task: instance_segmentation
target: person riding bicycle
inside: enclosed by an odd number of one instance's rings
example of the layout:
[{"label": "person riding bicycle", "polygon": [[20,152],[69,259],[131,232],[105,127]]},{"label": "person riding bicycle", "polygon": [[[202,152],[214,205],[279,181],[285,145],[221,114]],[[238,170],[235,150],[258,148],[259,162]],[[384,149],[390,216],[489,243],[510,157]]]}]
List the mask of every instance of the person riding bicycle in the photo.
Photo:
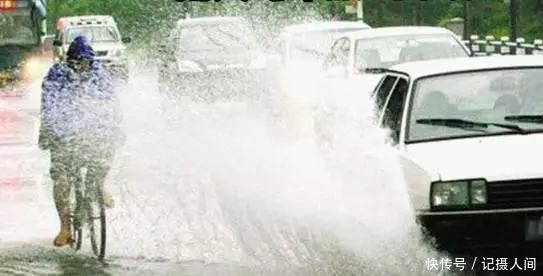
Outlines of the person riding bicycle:
[{"label": "person riding bicycle", "polygon": [[61,224],[61,229],[54,241],[54,245],[59,247],[68,244],[71,240],[71,234],[68,204],[71,186],[70,180],[75,177],[81,167],[87,168],[87,178],[94,177],[95,182],[100,183],[105,206],[110,209],[113,205],[113,201],[110,195],[104,191],[104,182],[109,171],[116,148],[123,142],[123,135],[120,127],[121,121],[119,100],[114,87],[112,77],[94,57],[94,51],[85,36],[77,36],[68,48],[66,62],[60,62],[53,65],[49,70],[42,84],[41,114],[41,122],[39,142],[40,149],[49,150],[51,158],[50,175],[54,183],[54,200]]}]

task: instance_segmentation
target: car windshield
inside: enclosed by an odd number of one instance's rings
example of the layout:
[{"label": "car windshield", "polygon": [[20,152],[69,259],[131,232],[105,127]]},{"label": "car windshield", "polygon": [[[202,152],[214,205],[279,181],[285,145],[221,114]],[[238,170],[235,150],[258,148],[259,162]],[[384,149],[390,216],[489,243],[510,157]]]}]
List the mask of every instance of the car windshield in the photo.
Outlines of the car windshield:
[{"label": "car windshield", "polygon": [[460,44],[453,36],[448,34],[420,35],[413,34],[403,36],[399,35],[374,38],[366,38],[357,40],[355,47],[355,70],[366,68],[388,68],[394,65],[405,62],[444,58],[465,57],[469,55]]},{"label": "car windshield", "polygon": [[289,49],[290,54],[289,59],[294,60],[304,61],[311,60],[316,60],[323,61],[330,50],[335,40],[342,34],[349,31],[361,30],[367,28],[362,27],[358,28],[352,28],[330,29],[323,31],[302,32],[291,35]]},{"label": "car windshield", "polygon": [[[488,70],[475,72],[457,73],[426,78],[421,79],[415,82],[412,94],[411,109],[409,113],[406,141],[411,142],[436,139],[446,139],[458,137],[480,136],[498,133],[509,132],[515,127],[519,127],[525,131],[543,131],[543,92],[541,88],[543,84],[543,68],[535,68]],[[495,124],[483,128],[477,127],[478,123]]]},{"label": "car windshield", "polygon": [[86,36],[89,41],[94,42],[115,42],[120,41],[120,37],[116,29],[111,26],[83,26],[79,27],[71,27],[66,31],[65,42],[67,44],[74,40],[74,38],[80,35]]},{"label": "car windshield", "polygon": [[13,44],[37,44],[37,34],[33,25],[30,13],[30,11],[17,11],[17,13],[11,14],[0,13],[0,45]]},{"label": "car windshield", "polygon": [[246,24],[238,23],[226,23],[222,22],[215,24],[203,24],[193,25],[189,27],[182,28],[178,34],[180,50],[188,52],[215,51],[241,51],[251,49],[258,49],[259,45],[252,31]]}]

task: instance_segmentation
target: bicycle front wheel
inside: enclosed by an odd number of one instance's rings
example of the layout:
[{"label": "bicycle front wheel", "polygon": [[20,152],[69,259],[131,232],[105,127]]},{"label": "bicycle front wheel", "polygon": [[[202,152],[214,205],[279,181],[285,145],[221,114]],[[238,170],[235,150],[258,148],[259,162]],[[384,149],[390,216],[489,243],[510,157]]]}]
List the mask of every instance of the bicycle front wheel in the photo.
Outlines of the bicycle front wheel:
[{"label": "bicycle front wheel", "polygon": [[79,185],[72,185],[70,192],[69,203],[70,225],[72,236],[70,243],[70,247],[76,251],[81,248],[82,240],[83,217],[84,213],[83,206],[83,197],[82,192]]},{"label": "bicycle front wheel", "polygon": [[89,185],[88,188],[92,189],[91,193],[92,195],[88,201],[88,222],[91,242],[92,250],[99,260],[103,260],[105,256],[106,246],[106,220],[105,209],[102,192],[100,185],[93,184],[95,185]]}]

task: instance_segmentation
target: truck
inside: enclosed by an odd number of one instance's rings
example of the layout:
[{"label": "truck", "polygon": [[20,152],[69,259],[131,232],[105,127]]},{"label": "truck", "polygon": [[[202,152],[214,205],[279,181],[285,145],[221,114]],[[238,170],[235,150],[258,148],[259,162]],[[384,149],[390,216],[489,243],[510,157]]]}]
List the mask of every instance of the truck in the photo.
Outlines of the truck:
[{"label": "truck", "polygon": [[45,204],[48,186],[43,185],[46,181],[46,153],[38,149],[39,117],[41,92],[40,85],[52,61],[51,57],[46,55],[41,51],[42,39],[46,31],[46,5],[45,0],[0,0],[0,195],[0,202],[9,204],[18,203]]},{"label": "truck", "polygon": [[45,0],[0,0],[0,137],[0,145],[7,144],[24,144],[30,142],[37,142],[37,135],[36,114],[39,113],[40,101],[39,84],[47,70],[50,60],[41,53],[42,36],[46,34],[46,5]]}]

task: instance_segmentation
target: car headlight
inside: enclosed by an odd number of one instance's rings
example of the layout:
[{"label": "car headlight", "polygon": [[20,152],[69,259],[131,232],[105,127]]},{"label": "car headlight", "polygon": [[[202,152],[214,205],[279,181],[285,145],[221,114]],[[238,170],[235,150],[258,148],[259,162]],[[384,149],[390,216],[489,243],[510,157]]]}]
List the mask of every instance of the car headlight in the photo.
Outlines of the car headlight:
[{"label": "car headlight", "polygon": [[267,58],[265,57],[261,57],[253,59],[249,65],[249,68],[254,69],[264,69],[267,65]]},{"label": "car headlight", "polygon": [[487,203],[486,182],[480,179],[478,180],[452,181],[450,182],[437,182],[432,184],[431,193],[431,201],[432,207],[459,206],[465,206],[465,207],[473,205],[483,204]]},{"label": "car headlight", "polygon": [[184,60],[182,60],[177,62],[177,65],[179,72],[203,72],[203,70],[199,65],[192,61]]},{"label": "car headlight", "polygon": [[40,77],[44,72],[45,68],[45,64],[38,59],[34,58],[30,58],[24,62],[23,69],[23,77],[26,79],[35,79]]}]

